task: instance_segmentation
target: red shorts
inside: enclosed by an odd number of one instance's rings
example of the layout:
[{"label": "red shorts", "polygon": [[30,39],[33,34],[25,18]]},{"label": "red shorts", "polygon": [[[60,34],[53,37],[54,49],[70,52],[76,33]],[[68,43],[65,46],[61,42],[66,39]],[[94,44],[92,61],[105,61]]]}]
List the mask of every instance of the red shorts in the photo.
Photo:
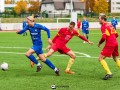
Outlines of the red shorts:
[{"label": "red shorts", "polygon": [[57,51],[61,53],[61,54],[65,54],[71,50],[64,45],[60,45],[55,43],[54,44],[52,47],[52,49],[56,52]]},{"label": "red shorts", "polygon": [[78,29],[80,29],[80,26],[77,26]]},{"label": "red shorts", "polygon": [[111,57],[111,55],[114,56],[119,56],[118,47],[118,45],[114,45],[116,46],[105,46],[102,50],[101,54],[104,56],[109,57]]}]

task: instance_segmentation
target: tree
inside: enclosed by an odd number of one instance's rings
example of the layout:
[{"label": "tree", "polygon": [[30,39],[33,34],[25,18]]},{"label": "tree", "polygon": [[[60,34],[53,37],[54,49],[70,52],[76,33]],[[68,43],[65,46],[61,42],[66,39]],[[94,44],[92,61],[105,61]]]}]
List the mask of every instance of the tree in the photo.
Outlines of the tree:
[{"label": "tree", "polygon": [[96,1],[96,2],[93,8],[94,13],[98,14],[103,13],[105,14],[108,13],[108,4],[106,0],[100,0]]},{"label": "tree", "polygon": [[95,0],[86,0],[86,12],[92,12],[93,11],[93,7],[95,4]]},{"label": "tree", "polygon": [[35,1],[31,1],[30,4],[31,5],[28,10],[30,12],[35,13],[39,13],[40,12],[40,8],[41,2],[40,4],[39,0]]},{"label": "tree", "polygon": [[19,1],[15,4],[17,4],[14,8],[15,12],[18,14],[26,13],[27,9],[27,3],[22,0]]},{"label": "tree", "polygon": [[5,3],[6,4],[11,4],[11,1],[10,0],[6,0]]}]

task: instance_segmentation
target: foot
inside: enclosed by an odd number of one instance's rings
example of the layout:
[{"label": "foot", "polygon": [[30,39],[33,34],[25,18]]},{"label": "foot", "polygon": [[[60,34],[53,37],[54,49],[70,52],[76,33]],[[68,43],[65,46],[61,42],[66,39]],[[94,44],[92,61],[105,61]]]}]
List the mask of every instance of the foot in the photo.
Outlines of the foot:
[{"label": "foot", "polygon": [[58,68],[55,72],[57,76],[60,76],[60,69]]},{"label": "foot", "polygon": [[85,41],[84,41],[83,43],[89,43]]},{"label": "foot", "polygon": [[103,79],[104,80],[108,80],[108,79],[113,77],[113,75],[111,74],[106,74]]},{"label": "foot", "polygon": [[39,65],[38,67],[37,65],[37,69],[36,72],[39,72],[41,70],[42,66],[43,65]]},{"label": "foot", "polygon": [[38,56],[36,59],[36,60],[40,60]]},{"label": "foot", "polygon": [[30,61],[30,64],[33,69],[34,66],[34,62]]},{"label": "foot", "polygon": [[69,70],[65,70],[65,73],[70,74],[75,74],[75,72]]}]

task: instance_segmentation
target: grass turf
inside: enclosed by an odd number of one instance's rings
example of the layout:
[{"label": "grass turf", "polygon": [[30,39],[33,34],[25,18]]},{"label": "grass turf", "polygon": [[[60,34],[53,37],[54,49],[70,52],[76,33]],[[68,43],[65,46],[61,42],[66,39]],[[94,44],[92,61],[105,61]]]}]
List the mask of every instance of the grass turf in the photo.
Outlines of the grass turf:
[{"label": "grass turf", "polygon": [[[94,42],[94,45],[92,46],[88,44],[83,44],[83,41],[76,37],[75,37],[66,45],[70,48],[77,53],[76,53],[77,57],[72,67],[72,70],[76,72],[74,75],[69,75],[64,73],[64,71],[67,65],[69,58],[68,56],[58,56],[61,54],[57,53],[53,54],[54,55],[48,58],[49,59],[55,64],[55,66],[60,68],[61,74],[60,76],[55,76],[55,74],[53,70],[52,70],[47,66],[43,63],[41,62],[43,66],[42,70],[40,72],[36,73],[36,65],[33,69],[32,67],[31,69],[29,61],[24,55],[24,54],[32,45],[31,40],[29,35],[27,36],[18,35],[14,32],[0,32],[0,63],[5,62],[9,63],[9,69],[8,71],[4,71],[0,70],[0,89],[3,90],[51,90],[51,85],[55,84],[57,90],[119,90],[120,78],[120,72],[118,68],[114,62],[111,58],[107,58],[106,60],[113,74],[113,78],[110,79],[106,81],[102,80],[102,79],[105,74],[105,72],[102,67],[97,60],[100,52],[103,46],[102,44],[100,49],[96,46],[101,36],[101,34],[100,30],[92,30],[94,31],[90,31],[89,38],[89,40]],[[44,49],[48,45],[46,33],[42,32],[43,47]],[[51,31],[51,37],[53,37],[57,32],[55,31]],[[92,56],[88,58],[84,55],[78,53],[82,53]],[[120,40],[118,36],[118,41]],[[46,51],[44,50],[44,52],[48,52]]]}]

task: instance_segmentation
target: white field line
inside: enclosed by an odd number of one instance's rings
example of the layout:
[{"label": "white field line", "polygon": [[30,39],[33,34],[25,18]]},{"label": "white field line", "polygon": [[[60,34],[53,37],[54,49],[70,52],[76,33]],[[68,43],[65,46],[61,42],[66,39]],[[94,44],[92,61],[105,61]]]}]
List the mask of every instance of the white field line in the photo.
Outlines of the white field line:
[{"label": "white field line", "polygon": [[[87,54],[79,52],[73,51],[77,54],[80,54],[75,56],[77,57],[90,58],[99,58],[97,57],[93,57]],[[0,46],[0,48],[6,48],[19,49],[30,49],[27,47],[8,47]],[[0,52],[0,54],[24,54],[26,53],[20,52]],[[67,55],[59,54],[61,55],[57,55],[53,54],[52,56],[61,57],[65,56]],[[45,50],[44,47],[43,50]],[[113,58],[108,58],[111,59]],[[79,55],[80,55],[80,56],[79,57]],[[82,55],[82,56],[81,57],[81,55]]]}]

